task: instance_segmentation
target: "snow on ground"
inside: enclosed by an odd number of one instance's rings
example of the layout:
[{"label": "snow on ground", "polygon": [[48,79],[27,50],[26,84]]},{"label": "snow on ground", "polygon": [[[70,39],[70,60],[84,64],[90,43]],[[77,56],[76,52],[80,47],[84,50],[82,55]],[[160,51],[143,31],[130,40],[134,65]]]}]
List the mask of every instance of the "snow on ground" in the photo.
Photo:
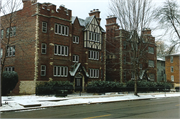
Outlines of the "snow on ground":
[{"label": "snow on ground", "polygon": [[[61,98],[53,96],[39,96],[33,95],[15,96],[2,96],[2,104],[4,104],[0,107],[0,111],[20,110],[28,109],[43,109],[47,107],[58,106],[68,105],[85,104],[100,103],[107,102],[120,101],[133,100],[146,99],[150,99],[166,97],[171,97],[180,96],[180,92],[170,93],[171,92],[164,93],[139,93],[139,97],[132,94],[125,94],[111,93],[107,93],[104,95],[88,95],[90,94],[79,96],[79,94],[73,95],[69,95],[65,98]],[[42,105],[40,106],[36,107],[35,106],[36,105]],[[34,106],[30,106],[28,105],[34,105]],[[25,106],[29,106],[29,107],[23,107]]]}]

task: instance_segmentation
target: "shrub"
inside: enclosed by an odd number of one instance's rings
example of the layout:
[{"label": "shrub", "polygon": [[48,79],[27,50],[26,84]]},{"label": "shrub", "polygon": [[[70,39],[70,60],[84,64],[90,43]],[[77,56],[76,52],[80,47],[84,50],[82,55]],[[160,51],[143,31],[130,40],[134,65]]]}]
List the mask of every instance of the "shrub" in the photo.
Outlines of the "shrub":
[{"label": "shrub", "polygon": [[87,92],[96,93],[112,92],[116,91],[120,91],[120,90],[123,86],[123,84],[118,82],[110,81],[93,81],[89,83],[88,82],[87,88]]},{"label": "shrub", "polygon": [[10,91],[12,91],[15,87],[18,82],[18,76],[17,72],[13,71],[12,72],[8,71],[4,71],[2,74],[2,95],[6,95],[10,93]]},{"label": "shrub", "polygon": [[56,94],[65,93],[63,92],[68,93],[72,93],[73,87],[73,83],[72,83],[68,81],[52,81],[48,82],[42,82],[38,84],[37,83],[36,90],[36,95],[45,95]]}]

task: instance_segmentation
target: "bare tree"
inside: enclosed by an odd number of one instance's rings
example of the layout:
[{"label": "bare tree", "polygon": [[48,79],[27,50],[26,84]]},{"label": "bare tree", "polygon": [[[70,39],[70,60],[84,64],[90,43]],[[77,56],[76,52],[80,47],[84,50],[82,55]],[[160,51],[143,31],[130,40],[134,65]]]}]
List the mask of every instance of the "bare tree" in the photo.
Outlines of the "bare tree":
[{"label": "bare tree", "polygon": [[172,50],[170,45],[169,47],[164,41],[160,40],[155,42],[157,47],[157,56],[162,57],[163,57],[168,54],[169,54],[169,53],[171,49],[171,54],[176,52],[175,48],[175,46]]},{"label": "bare tree", "polygon": [[[125,33],[124,38],[126,39],[119,39],[126,43],[126,46],[129,48],[123,51],[126,56],[127,62],[126,61],[127,67],[122,70],[126,70],[134,76],[135,83],[134,88],[134,94],[137,95],[137,81],[141,75],[143,71],[144,69],[144,71],[148,69],[147,63],[148,57],[148,48],[150,43],[154,45],[155,44],[151,38],[152,37],[145,36],[145,34],[147,35],[145,31],[150,29],[145,29],[143,28],[148,28],[152,20],[152,15],[153,15],[152,11],[151,0],[111,0],[110,4],[110,8],[111,14],[114,14],[117,18],[119,22],[121,31],[125,31],[128,33]],[[140,68],[140,64],[144,64],[143,68]],[[119,54],[124,54],[121,52],[119,52]],[[119,37],[123,37],[123,34],[122,36]]]},{"label": "bare tree", "polygon": [[164,29],[165,31],[164,35],[165,33],[166,35],[164,36],[167,36],[168,34],[170,41],[171,39],[171,47],[169,51],[169,55],[177,45],[177,49],[179,47],[180,43],[180,4],[179,6],[177,0],[166,0],[166,2],[164,2],[164,5],[155,9],[154,14],[155,12],[154,17],[158,22],[160,24],[158,24],[160,29]]},{"label": "bare tree", "polygon": [[[25,48],[25,46],[32,45],[35,41],[35,39],[28,38],[27,35],[31,33],[33,29],[28,29],[29,25],[28,20],[28,16],[31,16],[31,11],[24,12],[20,12],[23,6],[23,4],[22,0],[6,0],[3,4],[1,8],[1,25],[0,23],[1,31],[1,39],[0,37],[1,45],[1,77],[4,70],[4,68],[7,64],[8,61],[13,62],[15,61],[15,59],[14,57],[8,58],[8,60],[7,62],[7,57],[10,56],[15,56],[15,49],[21,50],[24,53],[22,54],[18,54],[18,57],[15,57],[20,59],[17,60],[21,60],[21,57],[22,59],[24,55],[28,55],[25,52],[29,50]],[[0,102],[1,104],[1,99]]]}]

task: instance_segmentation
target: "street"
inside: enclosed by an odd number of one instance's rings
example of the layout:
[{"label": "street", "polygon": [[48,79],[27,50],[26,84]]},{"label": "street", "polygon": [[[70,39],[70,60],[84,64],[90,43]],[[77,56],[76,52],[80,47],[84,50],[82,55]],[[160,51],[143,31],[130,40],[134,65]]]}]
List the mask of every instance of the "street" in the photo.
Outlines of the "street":
[{"label": "street", "polygon": [[180,118],[180,113],[179,115],[180,109],[180,105],[179,100],[180,102],[180,97],[173,97],[169,98],[163,98],[147,100],[130,101],[109,103],[95,104],[91,104],[71,106],[58,107],[32,111],[27,111],[9,112],[5,112],[1,113],[1,118],[85,118],[83,119],[94,118]]}]

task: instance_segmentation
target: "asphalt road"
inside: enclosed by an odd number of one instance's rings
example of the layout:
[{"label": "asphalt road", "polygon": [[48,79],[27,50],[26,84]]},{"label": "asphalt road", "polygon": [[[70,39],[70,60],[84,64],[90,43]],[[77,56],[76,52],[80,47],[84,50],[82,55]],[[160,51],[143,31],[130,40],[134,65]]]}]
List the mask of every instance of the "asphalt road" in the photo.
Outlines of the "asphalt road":
[{"label": "asphalt road", "polygon": [[100,118],[170,118],[168,119],[176,118],[180,119],[180,97],[172,97],[170,98],[164,98],[148,100],[128,101],[124,102],[120,102],[108,103],[84,105],[68,106],[52,108],[42,109],[43,110],[27,111],[9,112],[5,112],[1,113],[1,118],[81,118],[85,119]]}]

